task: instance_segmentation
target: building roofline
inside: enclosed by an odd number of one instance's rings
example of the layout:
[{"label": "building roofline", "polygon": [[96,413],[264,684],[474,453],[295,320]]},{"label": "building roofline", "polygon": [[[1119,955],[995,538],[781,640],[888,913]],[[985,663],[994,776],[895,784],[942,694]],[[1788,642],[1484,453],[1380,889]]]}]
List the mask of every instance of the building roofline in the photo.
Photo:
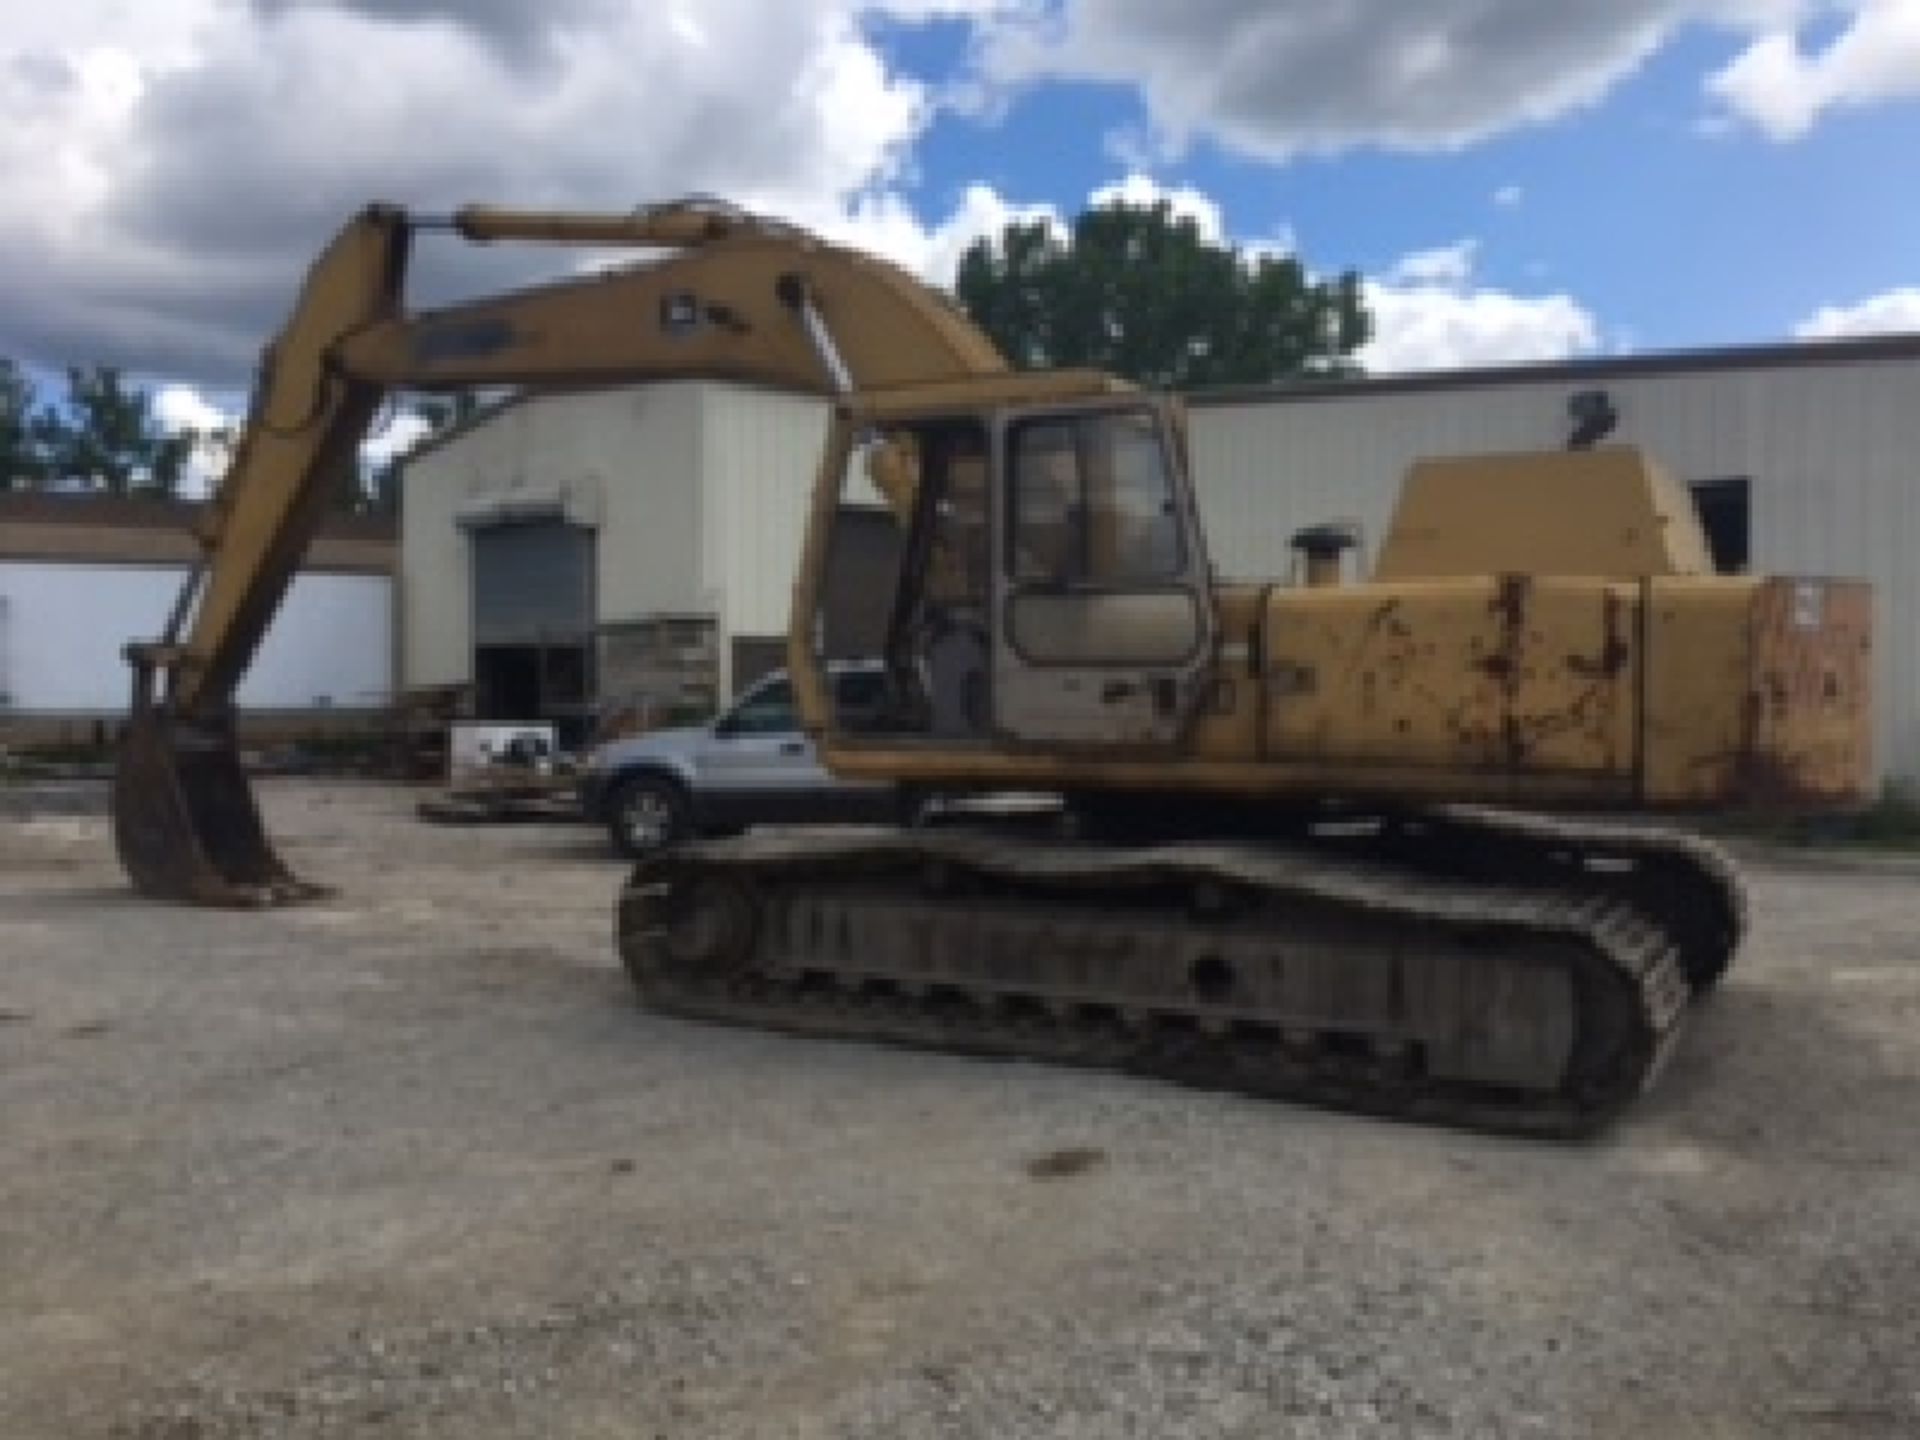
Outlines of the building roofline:
[{"label": "building roofline", "polygon": [[1186,392],[1184,399],[1190,408],[1266,403],[1338,400],[1539,383],[1591,383],[1608,380],[1710,372],[1772,370],[1891,360],[1920,360],[1920,332],[1839,340],[1789,342],[1654,352],[1636,355],[1360,377],[1302,377],[1262,384],[1213,387]]}]

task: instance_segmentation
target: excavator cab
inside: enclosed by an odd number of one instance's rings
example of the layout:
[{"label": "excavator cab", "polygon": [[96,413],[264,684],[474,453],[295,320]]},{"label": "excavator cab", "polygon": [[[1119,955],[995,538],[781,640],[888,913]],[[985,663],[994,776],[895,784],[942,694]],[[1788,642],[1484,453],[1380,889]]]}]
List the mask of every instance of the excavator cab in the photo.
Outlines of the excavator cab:
[{"label": "excavator cab", "polygon": [[[1019,381],[979,381],[980,406],[954,409],[950,392],[932,413],[872,416],[844,407],[825,473],[835,507],[848,496],[832,479],[861,470],[839,460],[865,451],[867,471],[902,520],[902,558],[890,606],[885,652],[895,697],[887,725],[863,727],[868,744],[908,742],[935,749],[1036,750],[1134,758],[1174,752],[1187,734],[1207,678],[1218,624],[1206,555],[1169,401],[1132,392],[1021,402]],[[801,579],[816,597],[833,563],[830,552]],[[822,658],[806,643],[796,668],[817,671]],[[817,614],[818,606],[803,601],[796,614]]]}]

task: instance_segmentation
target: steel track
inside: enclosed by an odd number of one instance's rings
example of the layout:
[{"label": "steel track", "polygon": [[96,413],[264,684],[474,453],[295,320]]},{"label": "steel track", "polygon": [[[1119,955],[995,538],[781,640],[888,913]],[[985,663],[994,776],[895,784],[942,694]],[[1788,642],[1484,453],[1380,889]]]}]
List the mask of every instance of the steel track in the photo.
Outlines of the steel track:
[{"label": "steel track", "polygon": [[[1740,914],[1739,888],[1710,852],[1696,865],[1686,837],[1461,809],[1425,813],[1418,828],[1384,829],[1366,849],[1194,843],[1117,851],[1020,835],[923,832],[762,834],[679,849],[638,865],[619,904],[619,950],[645,1005],[675,1015],[800,1033],[1116,1069],[1202,1086],[1412,1119],[1533,1135],[1579,1135],[1613,1118],[1649,1085],[1680,1031],[1695,965],[1717,976],[1731,952],[1688,951],[1688,926],[1675,923],[1674,892],[1714,921],[1692,927],[1724,936],[1724,916]],[[1509,881],[1486,878],[1494,865],[1516,871]]]}]

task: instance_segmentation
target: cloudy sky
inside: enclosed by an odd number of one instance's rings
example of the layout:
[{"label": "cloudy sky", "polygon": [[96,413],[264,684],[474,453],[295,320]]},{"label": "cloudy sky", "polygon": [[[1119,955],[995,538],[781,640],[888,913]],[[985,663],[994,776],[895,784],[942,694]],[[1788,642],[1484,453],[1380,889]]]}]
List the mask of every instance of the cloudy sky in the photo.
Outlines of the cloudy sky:
[{"label": "cloudy sky", "polygon": [[[943,283],[965,242],[1013,215],[1072,214],[1096,196],[1164,194],[1236,242],[1294,247],[1315,270],[1359,269],[1368,277],[1380,334],[1363,358],[1377,371],[1920,327],[1920,0],[695,0],[61,0],[8,5],[0,55],[0,351],[40,368],[106,360],[163,385],[168,415],[193,421],[228,407],[314,251],[348,213],[373,197],[440,211],[466,200],[614,209],[697,191],[721,194],[881,249]],[[450,246],[421,254],[426,279],[478,274]]]}]

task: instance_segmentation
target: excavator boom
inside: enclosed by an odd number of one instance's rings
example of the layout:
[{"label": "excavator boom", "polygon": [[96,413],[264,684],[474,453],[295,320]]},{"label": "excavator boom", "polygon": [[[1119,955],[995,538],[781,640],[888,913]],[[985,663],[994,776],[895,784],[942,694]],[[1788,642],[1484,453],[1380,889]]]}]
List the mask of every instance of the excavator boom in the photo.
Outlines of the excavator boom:
[{"label": "excavator boom", "polygon": [[[289,319],[264,354],[244,431],[223,481],[196,526],[202,552],[159,641],[128,646],[135,691],[117,768],[114,808],[117,849],[136,886],[155,897],[215,904],[257,904],[310,898],[317,890],[296,880],[271,851],[239,761],[232,706],[239,685],[333,497],[355,480],[359,446],[391,391],[489,386],[582,387],[660,378],[725,378],[825,394],[873,388],[1006,373],[995,347],[943,298],[887,262],[713,202],[683,202],[623,215],[551,214],[471,207],[446,220],[420,220],[393,206],[370,206],[352,219],[314,262]],[[402,298],[413,239],[423,231],[449,231],[472,243],[514,241],[644,252],[640,263],[581,272],[563,281],[426,312],[408,313]]]}]

